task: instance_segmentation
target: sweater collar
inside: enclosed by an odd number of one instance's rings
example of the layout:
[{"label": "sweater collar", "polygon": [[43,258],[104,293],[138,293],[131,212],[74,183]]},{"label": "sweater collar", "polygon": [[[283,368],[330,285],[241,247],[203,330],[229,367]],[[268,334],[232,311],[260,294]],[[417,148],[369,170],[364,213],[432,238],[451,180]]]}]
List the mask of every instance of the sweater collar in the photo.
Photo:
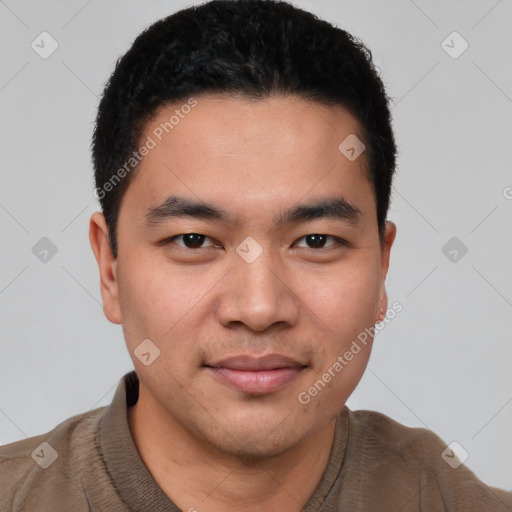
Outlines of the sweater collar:
[{"label": "sweater collar", "polygon": [[[111,404],[105,409],[98,426],[98,441],[107,470],[120,497],[132,510],[146,510],[150,507],[153,512],[180,512],[180,510],[160,488],[139,454],[131,433],[128,422],[128,408],[138,402],[139,382],[136,371],[130,371],[120,380]],[[305,508],[303,512],[320,512],[322,507],[341,472],[348,442],[349,426],[349,409],[345,406],[337,417],[334,440],[326,468],[320,482]]]},{"label": "sweater collar", "polygon": [[107,470],[110,475],[114,485],[122,500],[132,510],[140,511],[145,510],[151,510],[155,512],[180,512],[179,508],[174,504],[160,488],[142,459],[138,451],[130,431],[127,412],[129,407],[135,404],[138,398],[139,382],[136,371],[126,373],[119,383],[112,402],[103,415],[99,424],[99,442]]}]

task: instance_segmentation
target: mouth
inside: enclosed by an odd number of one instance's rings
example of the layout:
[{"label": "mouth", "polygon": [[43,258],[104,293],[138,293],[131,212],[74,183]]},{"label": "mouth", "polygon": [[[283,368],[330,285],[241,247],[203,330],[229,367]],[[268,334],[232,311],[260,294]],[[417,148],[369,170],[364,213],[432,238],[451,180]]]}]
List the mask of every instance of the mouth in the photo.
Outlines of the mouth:
[{"label": "mouth", "polygon": [[276,392],[296,379],[308,366],[285,356],[277,354],[273,354],[262,357],[253,357],[245,355],[227,358],[211,364],[203,365],[212,375],[215,379],[228,386],[246,394],[262,395]]}]

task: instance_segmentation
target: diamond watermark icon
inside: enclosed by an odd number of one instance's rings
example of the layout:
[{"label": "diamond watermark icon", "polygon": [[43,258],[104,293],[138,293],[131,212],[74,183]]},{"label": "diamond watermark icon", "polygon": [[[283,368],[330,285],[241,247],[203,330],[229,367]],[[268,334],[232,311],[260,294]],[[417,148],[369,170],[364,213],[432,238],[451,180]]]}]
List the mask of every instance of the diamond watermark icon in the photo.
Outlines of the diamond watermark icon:
[{"label": "diamond watermark icon", "polygon": [[338,149],[348,160],[353,161],[357,159],[365,150],[365,146],[363,142],[354,134],[350,134],[339,144]]},{"label": "diamond watermark icon", "polygon": [[453,237],[441,248],[442,252],[448,259],[454,263],[458,263],[466,254],[468,250],[467,246],[457,237]]},{"label": "diamond watermark icon", "polygon": [[145,339],[136,347],[134,351],[134,355],[146,366],[151,365],[160,355],[160,349],[149,339]]},{"label": "diamond watermark icon", "polygon": [[31,44],[31,48],[43,59],[47,59],[58,49],[59,45],[57,41],[47,32],[43,31],[33,40]]},{"label": "diamond watermark icon", "polygon": [[468,43],[459,32],[453,30],[441,43],[441,48],[453,59],[457,59],[468,49],[469,45]]},{"label": "diamond watermark icon", "polygon": [[38,465],[44,469],[46,469],[58,458],[58,454],[56,450],[47,442],[43,442],[32,452],[31,456]]},{"label": "diamond watermark icon", "polygon": [[56,245],[47,237],[42,237],[32,248],[32,253],[43,263],[47,263],[56,254],[58,250]]},{"label": "diamond watermark icon", "polygon": [[255,261],[259,257],[263,251],[262,247],[255,239],[251,237],[246,237],[242,243],[237,246],[236,251],[247,263],[251,263]]},{"label": "diamond watermark icon", "polygon": [[455,442],[450,443],[441,454],[441,456],[448,465],[454,469],[458,468],[461,465],[469,458],[469,454],[458,442],[454,441]]}]

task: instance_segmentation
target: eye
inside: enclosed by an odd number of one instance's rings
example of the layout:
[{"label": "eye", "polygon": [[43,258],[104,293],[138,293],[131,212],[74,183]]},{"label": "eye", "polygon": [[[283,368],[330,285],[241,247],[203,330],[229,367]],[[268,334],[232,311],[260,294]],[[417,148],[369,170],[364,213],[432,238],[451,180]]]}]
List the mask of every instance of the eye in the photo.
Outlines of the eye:
[{"label": "eye", "polygon": [[[306,248],[320,249],[332,247],[337,246],[348,246],[347,242],[341,238],[330,235],[322,234],[311,234],[303,237],[298,241],[305,240],[309,247]],[[335,242],[330,245],[326,246],[325,244],[327,239],[331,238]]]},{"label": "eye", "polygon": [[[183,244],[175,243],[180,247],[187,249],[197,249],[201,247],[205,240],[212,240],[205,235],[200,234],[196,233],[188,233],[174,236],[167,239],[162,242],[164,244],[174,243],[177,239],[182,239]],[[208,246],[213,247],[216,245],[212,243]]]},{"label": "eye", "polygon": [[[185,249],[191,249],[191,250],[209,247],[216,247],[211,238],[201,234],[195,233],[187,233],[174,236],[166,239],[161,242],[162,245],[167,245],[173,243]],[[340,238],[332,235],[320,234],[310,234],[299,239],[299,242],[304,240],[307,245],[297,246],[304,248],[317,249],[326,249],[338,246],[348,246],[351,244]],[[331,238],[331,244],[326,245],[326,242]],[[211,242],[207,245],[203,245],[206,240]],[[176,243],[179,239],[182,243]]]}]

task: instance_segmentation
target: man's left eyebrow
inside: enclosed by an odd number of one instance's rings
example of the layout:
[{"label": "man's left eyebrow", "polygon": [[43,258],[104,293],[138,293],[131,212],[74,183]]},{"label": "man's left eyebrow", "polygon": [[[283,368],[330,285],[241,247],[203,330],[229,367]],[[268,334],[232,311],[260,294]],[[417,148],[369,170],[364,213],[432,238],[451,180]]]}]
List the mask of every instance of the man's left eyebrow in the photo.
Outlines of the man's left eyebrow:
[{"label": "man's left eyebrow", "polygon": [[353,225],[357,223],[362,215],[361,210],[346,200],[342,197],[329,198],[321,199],[314,202],[295,206],[284,212],[275,219],[275,224],[278,226],[289,224],[297,224],[320,219],[331,219],[341,221]]},{"label": "man's left eyebrow", "polygon": [[[333,219],[353,225],[357,223],[362,215],[361,210],[342,197],[330,197],[317,200],[313,202],[294,206],[278,215],[274,220],[274,227],[280,227],[284,225],[298,224],[321,219]],[[173,218],[188,217],[220,222],[228,224],[236,224],[236,218],[230,213],[215,205],[176,196],[170,196],[160,205],[146,210],[145,219],[147,226],[156,226]]]}]

